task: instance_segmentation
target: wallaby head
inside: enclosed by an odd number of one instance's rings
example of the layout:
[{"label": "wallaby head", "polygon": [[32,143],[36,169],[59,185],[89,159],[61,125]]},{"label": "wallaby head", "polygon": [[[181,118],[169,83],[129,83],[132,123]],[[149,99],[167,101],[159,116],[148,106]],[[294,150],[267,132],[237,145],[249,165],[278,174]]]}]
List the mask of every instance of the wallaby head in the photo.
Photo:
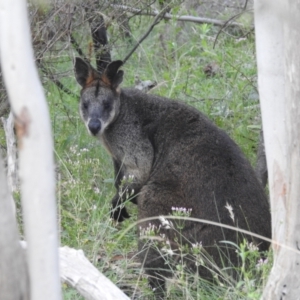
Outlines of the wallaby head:
[{"label": "wallaby head", "polygon": [[105,129],[116,117],[119,111],[120,99],[120,93],[119,86],[123,79],[123,71],[118,69],[122,66],[123,62],[119,60],[111,62],[102,73],[100,73],[94,69],[91,65],[80,58],[75,58],[75,74],[77,82],[82,86],[80,105],[80,114],[90,134],[98,137],[102,135]]}]

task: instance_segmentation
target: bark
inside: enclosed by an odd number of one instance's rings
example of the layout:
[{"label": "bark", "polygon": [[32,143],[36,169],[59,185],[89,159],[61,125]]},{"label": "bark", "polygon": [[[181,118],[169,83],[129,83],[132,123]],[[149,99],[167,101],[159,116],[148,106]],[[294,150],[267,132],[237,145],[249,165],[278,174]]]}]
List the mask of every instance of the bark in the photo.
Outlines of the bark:
[{"label": "bark", "polygon": [[300,108],[299,104],[300,92],[300,34],[299,30],[300,22],[299,16],[300,12],[300,1],[284,0],[279,1],[263,0],[257,0],[255,4],[255,22],[259,88],[260,96],[269,179],[270,198],[272,217],[272,235],[273,241],[274,263],[262,299],[300,299],[300,255],[299,251],[300,239],[300,204],[299,200],[300,196]]},{"label": "bark", "polygon": [[255,170],[258,178],[264,188],[265,188],[268,181],[268,174],[266,156],[264,143],[263,132],[261,129],[260,135],[258,148],[257,153],[257,160]]},{"label": "bark", "polygon": [[14,212],[14,207],[12,206],[11,197],[7,184],[4,166],[1,153],[0,154],[0,300],[13,300],[18,299],[29,300],[29,290],[28,277],[24,253],[19,243],[19,237],[17,225]]},{"label": "bark", "polygon": [[20,188],[24,221],[25,236],[28,243],[27,259],[30,287],[31,300],[52,300],[61,299],[59,276],[58,249],[58,233],[56,221],[55,180],[54,171],[53,146],[48,109],[43,91],[34,62],[27,13],[26,0],[0,0],[0,38],[1,64],[5,83],[16,121],[16,130],[18,139],[19,161],[19,176],[21,184]]},{"label": "bark", "polygon": [[9,110],[9,106],[6,93],[4,86],[2,75],[1,67],[1,63],[0,66],[0,117],[5,116],[8,112]]},{"label": "bark", "polygon": [[16,141],[14,131],[14,118],[12,113],[11,111],[7,119],[3,117],[1,118],[2,120],[3,125],[5,133],[7,149],[7,168],[8,186],[10,190],[11,193],[16,192],[18,189],[17,163],[17,156]]}]

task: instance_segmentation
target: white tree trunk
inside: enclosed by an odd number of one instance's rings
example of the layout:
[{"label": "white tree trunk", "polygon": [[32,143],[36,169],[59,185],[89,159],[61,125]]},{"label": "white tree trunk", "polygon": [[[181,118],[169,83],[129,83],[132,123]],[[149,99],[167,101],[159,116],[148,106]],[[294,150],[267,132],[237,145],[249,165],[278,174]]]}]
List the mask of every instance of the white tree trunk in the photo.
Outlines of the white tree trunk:
[{"label": "white tree trunk", "polygon": [[30,283],[31,300],[52,300],[61,299],[58,256],[58,233],[56,220],[55,184],[53,150],[53,146],[48,109],[41,84],[35,67],[25,0],[0,0],[0,44],[1,64],[5,82],[12,109],[15,115],[19,152],[19,174],[25,233],[28,244],[27,258]]},{"label": "white tree trunk", "polygon": [[300,0],[255,0],[255,19],[258,77],[267,161],[269,176],[269,184],[272,219],[272,231],[274,258],[274,264],[263,295],[263,299],[294,299],[300,299],[300,217],[300,101],[300,17]]},{"label": "white tree trunk", "polygon": [[11,196],[7,184],[4,166],[1,153],[0,154],[0,300],[11,300],[20,299],[29,300],[29,288],[26,264],[25,255],[19,243],[19,235],[13,207],[11,204]]}]

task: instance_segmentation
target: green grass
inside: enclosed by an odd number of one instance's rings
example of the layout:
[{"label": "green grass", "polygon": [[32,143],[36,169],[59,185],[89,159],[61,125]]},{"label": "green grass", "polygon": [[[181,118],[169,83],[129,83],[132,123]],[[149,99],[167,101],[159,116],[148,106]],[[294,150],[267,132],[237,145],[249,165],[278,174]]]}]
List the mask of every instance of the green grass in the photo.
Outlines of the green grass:
[{"label": "green grass", "polygon": [[[181,100],[197,108],[203,112],[234,139],[249,159],[253,165],[256,158],[256,150],[260,125],[260,117],[256,78],[255,50],[253,36],[249,36],[244,40],[221,34],[213,49],[217,29],[207,25],[187,24],[184,29],[177,28],[175,20],[159,24],[133,55],[124,67],[125,79],[123,86],[133,86],[136,74],[143,80],[149,79],[157,81],[158,85],[152,92],[164,96]],[[48,82],[45,86],[46,93],[50,109],[55,147],[55,157],[57,168],[57,195],[61,244],[84,250],[85,254],[96,267],[121,288],[140,299],[151,299],[151,292],[147,286],[147,281],[141,274],[141,266],[136,258],[137,246],[137,237],[135,228],[127,229],[136,219],[136,207],[129,204],[129,210],[132,217],[119,225],[114,224],[109,217],[110,200],[114,194],[112,161],[98,141],[89,136],[79,117],[78,108],[78,100],[61,93],[54,85]],[[169,284],[169,299],[259,299],[270,267],[270,263],[257,267],[259,255],[256,251],[250,251],[243,244],[236,249],[247,261],[245,269],[240,270],[240,280],[234,283],[227,284],[220,281],[213,285],[203,281],[186,271],[183,265],[178,265],[173,279]],[[122,59],[131,47],[124,41],[118,41],[112,53],[113,59]],[[132,31],[137,40],[150,21],[145,18],[141,25],[132,19],[132,28],[143,28]],[[72,74],[62,81],[75,93],[79,94],[79,89]],[[218,64],[218,70],[215,76],[207,77],[203,70],[210,63]],[[76,292],[64,285],[64,299],[82,299]],[[57,67],[63,70],[72,70],[70,59],[66,56]],[[4,133],[0,131],[0,144],[5,145]]]}]

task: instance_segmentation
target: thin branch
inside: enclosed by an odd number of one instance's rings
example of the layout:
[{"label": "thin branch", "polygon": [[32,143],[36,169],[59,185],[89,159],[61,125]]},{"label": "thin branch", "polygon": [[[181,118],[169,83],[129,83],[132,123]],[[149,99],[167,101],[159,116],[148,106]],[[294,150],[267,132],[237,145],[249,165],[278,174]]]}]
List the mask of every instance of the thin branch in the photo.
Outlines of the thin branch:
[{"label": "thin branch", "polygon": [[[133,14],[128,18],[130,19],[138,15],[145,15],[149,14],[146,12],[148,12],[148,8],[152,8],[151,7],[156,1],[157,0],[153,0],[153,1],[149,3],[141,9],[134,9],[133,7],[133,11],[129,11],[131,13]],[[123,5],[119,5],[122,6],[121,10],[125,11],[124,12],[124,13],[129,12],[126,10],[124,10],[123,7]],[[112,4],[111,6],[113,6]]]},{"label": "thin branch", "polygon": [[[207,24],[211,24],[217,26],[221,26],[228,25],[225,27],[237,27],[244,28],[243,24],[238,23],[236,22],[232,22],[229,24],[226,22],[214,19],[200,17],[188,16],[173,15],[169,13],[165,13],[162,18],[165,19],[174,19],[178,21],[188,22],[192,22],[201,24],[205,23]],[[130,7],[130,6],[111,4],[111,6],[115,8],[122,9],[125,11],[139,15],[156,16],[160,14],[157,10],[147,11],[146,12],[142,10]]]},{"label": "thin branch", "polygon": [[244,5],[243,10],[244,12],[246,9],[248,4],[248,0],[246,0]]},{"label": "thin branch", "polygon": [[249,84],[258,94],[258,90],[257,86],[254,85],[251,79],[247,76],[246,76],[244,72],[243,72],[237,67],[233,64],[229,62],[229,61],[225,59],[225,62],[229,64],[232,68],[241,74],[246,80],[246,82],[247,80]]},{"label": "thin branch", "polygon": [[67,94],[75,98],[75,99],[78,98],[78,95],[72,92],[71,90],[64,86],[64,84],[59,81],[59,80],[55,78],[53,74],[49,72],[47,68],[41,63],[39,61],[38,65],[43,72],[47,77],[49,79],[62,91]]},{"label": "thin branch", "polygon": [[130,57],[133,53],[139,46],[147,37],[156,25],[159,24],[162,19],[163,19],[165,14],[166,14],[166,10],[170,7],[166,6],[161,12],[157,14],[153,22],[150,26],[146,32],[140,39],[137,43],[129,53],[124,59],[123,62],[123,66]]},{"label": "thin branch", "polygon": [[[224,29],[231,26],[231,25],[236,22],[233,22],[231,21],[241,16],[246,10],[245,7],[242,11],[231,17],[225,22],[223,24],[219,30],[217,34],[213,45],[213,49],[215,48],[216,44],[217,41],[220,34],[223,30]],[[246,3],[247,5],[247,2]]]},{"label": "thin branch", "polygon": [[56,78],[50,76],[49,78],[60,90],[69,95],[75,98],[78,98],[79,96],[71,91],[71,90],[66,87],[57,79],[54,79]]},{"label": "thin branch", "polygon": [[70,41],[72,45],[77,52],[84,60],[88,61],[87,58],[77,42],[72,34],[70,34]]}]

